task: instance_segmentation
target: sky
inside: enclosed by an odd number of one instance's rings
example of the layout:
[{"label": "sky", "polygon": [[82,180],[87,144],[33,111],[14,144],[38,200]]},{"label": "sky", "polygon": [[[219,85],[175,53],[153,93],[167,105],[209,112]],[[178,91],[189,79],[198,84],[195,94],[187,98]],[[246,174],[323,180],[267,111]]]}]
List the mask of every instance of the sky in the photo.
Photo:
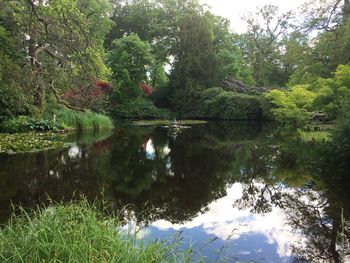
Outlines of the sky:
[{"label": "sky", "polygon": [[231,27],[234,32],[239,33],[243,33],[246,31],[246,27],[245,22],[241,20],[243,15],[248,12],[256,12],[256,7],[260,7],[266,4],[271,4],[279,6],[280,10],[283,12],[289,10],[295,10],[305,2],[305,0],[200,0],[201,4],[206,4],[211,7],[211,10],[214,14],[219,15],[228,19],[231,21]]}]

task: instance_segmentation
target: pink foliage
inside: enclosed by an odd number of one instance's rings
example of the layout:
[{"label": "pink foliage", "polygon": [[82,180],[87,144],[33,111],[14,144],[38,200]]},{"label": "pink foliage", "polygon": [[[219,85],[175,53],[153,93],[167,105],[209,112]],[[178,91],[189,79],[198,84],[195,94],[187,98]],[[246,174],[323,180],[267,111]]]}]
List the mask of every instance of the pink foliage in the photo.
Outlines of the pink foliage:
[{"label": "pink foliage", "polygon": [[108,82],[99,80],[95,81],[95,86],[98,87],[104,92],[109,94],[112,93],[112,84]]},{"label": "pink foliage", "polygon": [[75,106],[84,107],[94,109],[94,108],[98,109],[99,107],[103,107],[105,104],[108,96],[107,95],[112,93],[112,85],[107,82],[98,80],[93,83],[93,86],[85,87],[78,87],[72,88],[67,91],[63,94],[63,98],[71,104]]},{"label": "pink foliage", "polygon": [[139,83],[139,88],[143,90],[143,91],[146,95],[150,95],[154,92],[154,88],[150,86],[143,82],[141,83]]}]

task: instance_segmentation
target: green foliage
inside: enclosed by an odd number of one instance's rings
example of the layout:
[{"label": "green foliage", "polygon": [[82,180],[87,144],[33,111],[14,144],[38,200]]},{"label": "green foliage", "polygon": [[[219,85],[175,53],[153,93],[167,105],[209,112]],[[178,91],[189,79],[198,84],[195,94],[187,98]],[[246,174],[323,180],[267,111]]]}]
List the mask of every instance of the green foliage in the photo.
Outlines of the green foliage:
[{"label": "green foliage", "polygon": [[19,76],[17,82],[25,81],[28,88],[35,97],[34,103],[40,113],[44,110],[45,102],[45,95],[56,89],[58,95],[72,88],[89,89],[96,79],[107,79],[111,72],[104,62],[103,40],[111,25],[108,15],[110,10],[107,0],[91,0],[87,1],[73,0],[63,0],[44,2],[28,1],[20,0],[18,1],[5,1],[5,8],[9,10],[8,15],[15,22],[11,32],[17,36],[19,43],[24,43],[22,58],[25,74]]},{"label": "green foliage", "polygon": [[302,131],[298,130],[298,137],[301,141],[306,142],[318,142],[328,141],[330,137],[330,133],[327,131]]},{"label": "green foliage", "polygon": [[275,120],[283,124],[290,125],[293,127],[301,127],[306,125],[310,118],[311,114],[311,110],[316,94],[309,90],[309,86],[303,85],[297,85],[299,86],[294,86],[286,90],[272,90],[264,96],[275,106],[271,111],[273,115]]},{"label": "green foliage", "polygon": [[52,120],[44,119],[36,119],[31,117],[25,116],[18,116],[18,117],[7,120],[1,125],[1,130],[10,133],[24,132],[35,131],[49,131],[62,129],[62,126],[57,123],[53,123],[53,121]]},{"label": "green foliage", "polygon": [[112,118],[121,119],[127,118],[132,119],[137,119],[168,118],[170,114],[167,110],[157,108],[151,101],[141,97],[137,98],[123,101],[123,103],[115,107],[111,112]]},{"label": "green foliage", "polygon": [[245,120],[259,120],[263,118],[263,114],[262,109],[260,103],[259,97],[250,95],[242,94],[226,91],[220,88],[212,88],[206,90],[202,92],[198,112],[198,117],[201,117],[213,119]]},{"label": "green foliage", "polygon": [[122,92],[126,94],[127,97],[134,98],[143,94],[138,85],[142,82],[147,82],[148,78],[147,75],[150,71],[153,60],[149,43],[143,41],[135,34],[131,34],[120,39],[114,41],[112,50],[110,51],[109,58],[109,63],[113,72],[113,76]]},{"label": "green foliage", "polygon": [[56,122],[53,122],[50,115],[48,118],[39,119],[26,116],[20,116],[7,120],[1,125],[1,129],[3,132],[14,133],[36,131],[50,131],[66,129],[91,130],[95,130],[108,129],[113,127],[113,123],[111,119],[107,116],[90,112],[78,112],[66,109],[58,109],[55,111],[56,117]]},{"label": "green foliage", "polygon": [[343,105],[342,111],[336,121],[335,126],[331,134],[332,146],[332,152],[333,156],[338,164],[344,166],[349,166],[350,152],[350,105],[349,100]]},{"label": "green foliage", "polygon": [[202,93],[203,105],[202,103],[199,111],[201,115],[209,118],[216,119],[243,120],[257,120],[262,119],[262,111],[258,97],[254,96],[236,93],[227,91],[223,91],[217,88],[207,90]]},{"label": "green foliage", "polygon": [[213,45],[213,35],[207,18],[199,14],[186,14],[179,22],[179,44],[176,48],[175,62],[174,63],[170,78],[171,100],[172,107],[177,111],[186,112],[191,112],[198,93],[208,87],[212,86],[215,82],[215,51]]},{"label": "green foliage", "polygon": [[86,200],[78,204],[73,203],[65,205],[53,205],[49,207],[36,210],[33,215],[29,215],[23,210],[21,216],[15,216],[10,220],[9,224],[0,231],[0,255],[1,261],[8,262],[79,262],[83,263],[94,262],[164,262],[170,261],[171,255],[167,254],[171,249],[170,245],[166,246],[165,244],[158,242],[145,243],[138,239],[136,234],[128,233],[124,233],[120,223],[115,218],[106,216],[98,212],[97,208],[88,204]]},{"label": "green foliage", "polygon": [[239,48],[237,35],[233,34],[230,30],[230,24],[228,20],[211,14],[208,11],[205,15],[207,18],[212,29],[213,35],[213,44],[215,52],[215,61],[216,65],[215,74],[214,74],[217,79],[215,85],[220,85],[223,80],[230,79],[240,80],[249,85],[255,85],[250,68],[244,65],[242,52]]},{"label": "green foliage", "polygon": [[151,98],[154,103],[156,107],[167,108],[169,107],[169,98],[170,90],[168,85],[163,85],[165,86],[158,86],[153,93],[152,92]]},{"label": "green foliage", "polygon": [[[289,57],[293,56],[295,59],[293,63],[295,69],[292,73],[289,80],[289,85],[302,84],[309,84],[316,80],[320,77],[325,78],[329,78],[336,69],[339,64],[348,64],[349,60],[350,34],[350,22],[348,22],[340,25],[331,30],[326,30],[310,40],[310,37],[301,35],[295,40],[299,43],[299,48],[289,51]],[[321,22],[318,17],[314,17],[317,23]],[[308,44],[312,41],[312,47]]]},{"label": "green foliage", "polygon": [[19,152],[25,152],[36,151],[55,148],[59,148],[63,146],[62,135],[60,135],[49,133],[26,133],[12,134],[8,134],[0,133],[0,153],[4,152],[8,153]]},{"label": "green foliage", "polygon": [[[22,53],[17,39],[11,35],[11,33],[0,24],[0,123],[5,120],[19,114],[24,113],[28,110],[28,103],[30,100],[26,95],[28,96],[27,91],[24,87],[22,77],[26,76],[21,67],[23,62],[21,58]],[[1,21],[1,14],[0,19]]]},{"label": "green foliage", "polygon": [[317,81],[314,85],[317,95],[315,102],[315,107],[321,111],[327,114],[327,118],[330,120],[334,120],[340,113],[342,105],[344,104],[347,98],[350,94],[350,66],[346,65],[339,65],[335,73],[333,78],[326,79],[320,78]]},{"label": "green foliage", "polygon": [[91,112],[78,112],[66,109],[61,109],[54,113],[57,115],[56,123],[66,129],[90,130],[95,130],[108,129],[114,126],[112,121],[109,117],[104,115]]},{"label": "green foliage", "polygon": [[257,9],[256,13],[251,13],[245,18],[248,25],[247,33],[240,35],[240,45],[243,53],[244,61],[247,67],[251,68],[256,85],[261,86],[283,86],[290,76],[289,68],[284,65],[282,58],[283,57],[280,50],[283,49],[284,44],[282,40],[291,26],[290,22],[292,16],[291,12],[280,14],[277,6],[271,5],[266,5]]}]

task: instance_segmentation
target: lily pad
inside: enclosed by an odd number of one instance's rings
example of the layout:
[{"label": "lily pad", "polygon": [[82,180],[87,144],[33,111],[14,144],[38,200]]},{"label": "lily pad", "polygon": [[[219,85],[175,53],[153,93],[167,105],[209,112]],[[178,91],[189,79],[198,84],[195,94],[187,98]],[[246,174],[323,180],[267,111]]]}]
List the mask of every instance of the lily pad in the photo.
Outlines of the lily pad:
[{"label": "lily pad", "polygon": [[0,153],[9,153],[28,152],[44,150],[54,148],[59,148],[65,146],[62,140],[64,135],[60,134],[52,133],[38,133],[32,132],[30,133],[18,133],[14,134],[0,133]]}]

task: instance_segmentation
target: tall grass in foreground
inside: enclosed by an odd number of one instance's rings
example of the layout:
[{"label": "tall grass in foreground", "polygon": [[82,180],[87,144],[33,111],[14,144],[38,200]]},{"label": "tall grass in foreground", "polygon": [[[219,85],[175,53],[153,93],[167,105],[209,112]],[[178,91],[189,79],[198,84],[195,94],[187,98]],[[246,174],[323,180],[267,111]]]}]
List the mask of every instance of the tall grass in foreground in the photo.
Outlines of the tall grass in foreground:
[{"label": "tall grass in foreground", "polygon": [[14,216],[7,225],[0,232],[0,262],[80,262],[84,263],[93,262],[128,262],[132,263],[137,262],[172,262],[177,261],[174,255],[168,253],[173,249],[168,245],[162,242],[156,242],[144,243],[136,238],[136,235],[126,234],[122,231],[119,222],[111,217],[104,216],[93,207],[83,200],[82,202],[51,206],[43,209],[37,209],[30,217],[24,210],[20,216]]},{"label": "tall grass in foreground", "polygon": [[91,112],[77,112],[65,109],[57,110],[56,116],[57,114],[57,122],[62,126],[66,128],[70,128],[82,130],[86,130],[91,129],[98,130],[105,129],[113,127],[113,122],[109,117],[104,115]]}]

